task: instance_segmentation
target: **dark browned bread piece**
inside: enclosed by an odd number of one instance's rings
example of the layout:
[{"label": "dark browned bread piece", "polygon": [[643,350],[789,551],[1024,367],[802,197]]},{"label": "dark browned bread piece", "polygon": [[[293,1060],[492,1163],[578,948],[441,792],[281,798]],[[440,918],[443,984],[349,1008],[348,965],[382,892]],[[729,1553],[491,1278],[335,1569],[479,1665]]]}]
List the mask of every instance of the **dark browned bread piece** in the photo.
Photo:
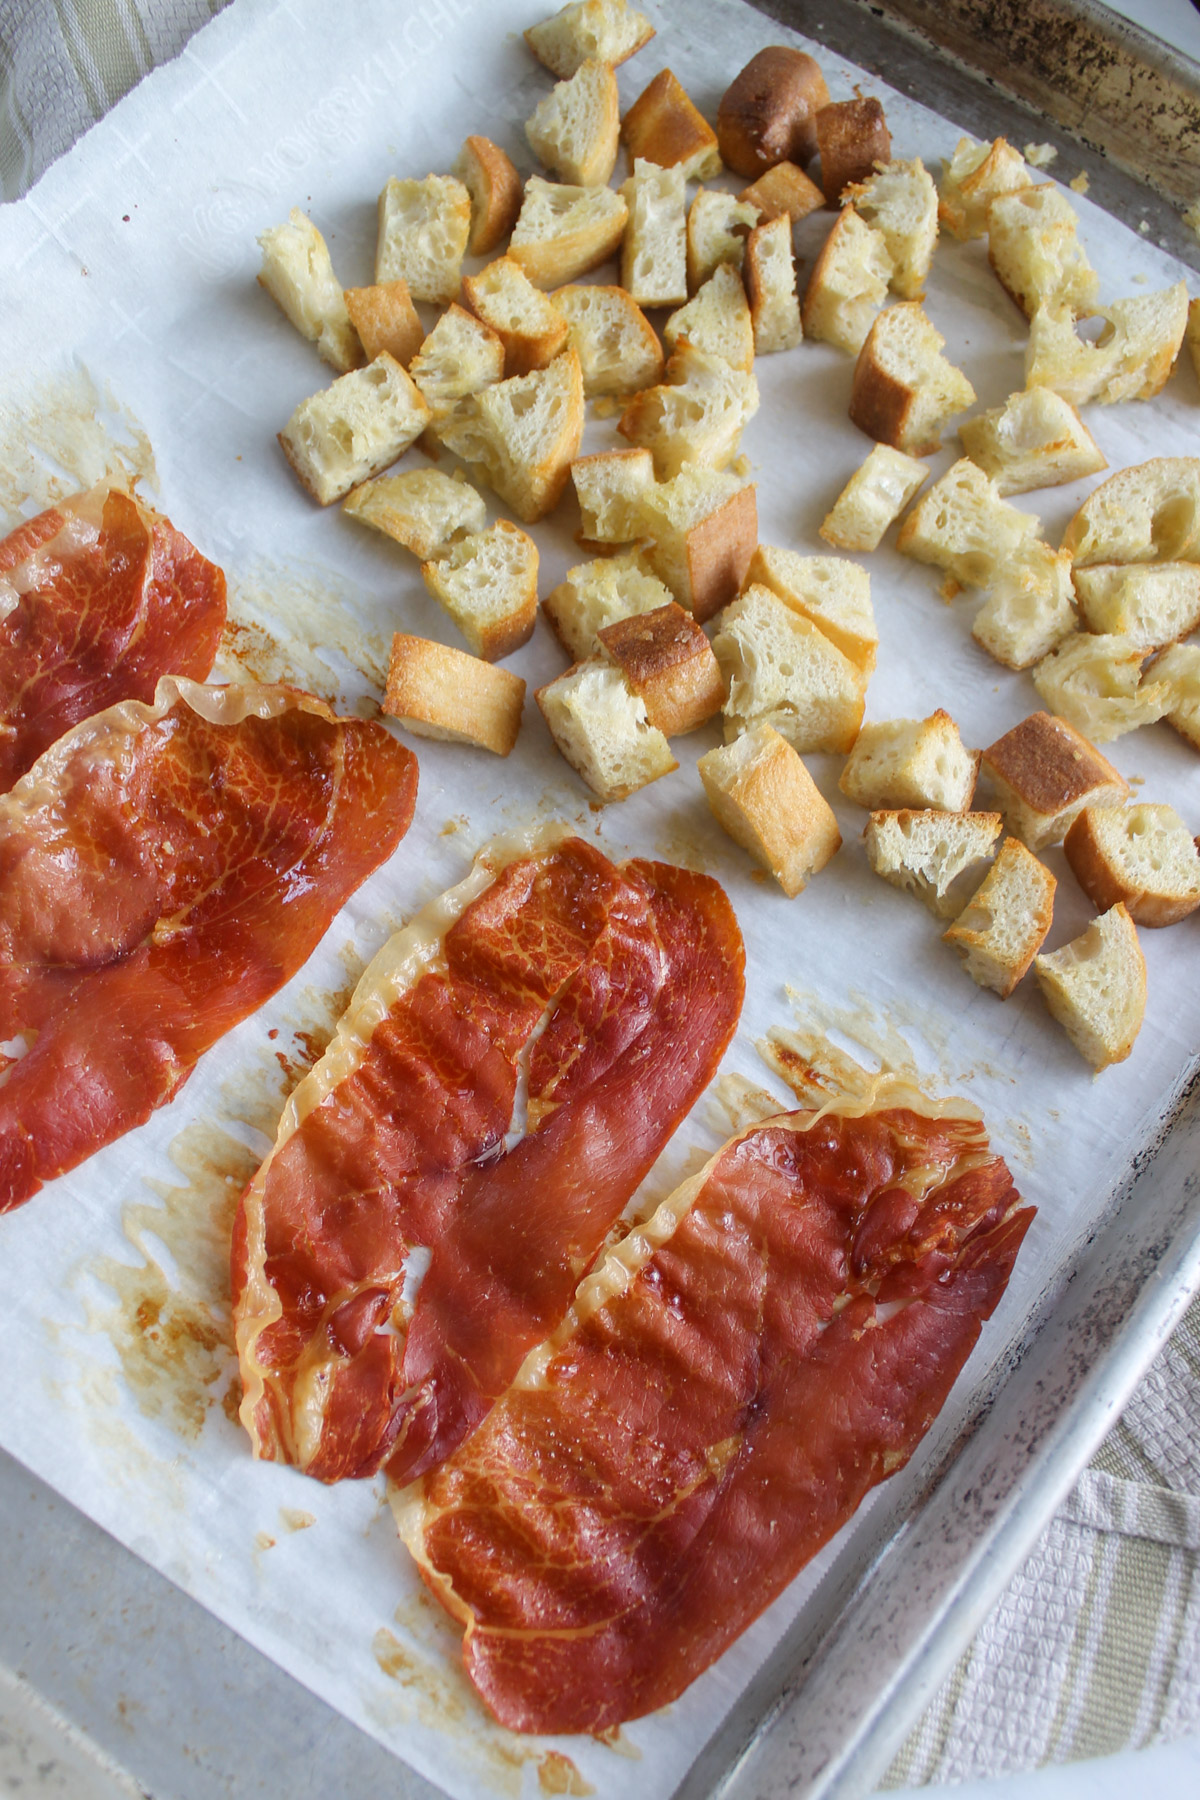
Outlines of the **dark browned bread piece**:
[{"label": "dark browned bread piece", "polygon": [[830,99],[823,74],[813,58],[794,48],[773,45],[758,52],[733,80],[720,102],[717,118],[718,143],[723,161],[736,173],[753,179],[786,159],[803,167],[817,153],[816,114]]},{"label": "dark browned bread piece", "polygon": [[891,156],[891,142],[881,102],[873,97],[860,97],[850,101],[829,104],[818,111],[815,122],[821,165],[822,185],[827,206],[836,207],[847,184],[865,180],[874,173],[876,161],[887,162]]}]

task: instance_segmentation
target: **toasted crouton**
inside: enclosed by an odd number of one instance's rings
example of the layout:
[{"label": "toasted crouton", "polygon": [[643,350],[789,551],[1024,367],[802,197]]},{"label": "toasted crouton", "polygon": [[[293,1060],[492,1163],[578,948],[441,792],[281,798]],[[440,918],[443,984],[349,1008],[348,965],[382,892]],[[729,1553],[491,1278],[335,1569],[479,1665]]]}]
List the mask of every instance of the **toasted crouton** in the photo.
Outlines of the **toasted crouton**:
[{"label": "toasted crouton", "polygon": [[665,361],[656,333],[635,301],[620,286],[570,285],[550,295],[551,303],[567,322],[570,342],[580,356],[585,397],[600,395],[628,396],[661,380]]},{"label": "toasted crouton", "polygon": [[424,562],[421,571],[426,587],[460,629],[474,654],[491,663],[515,651],[531,637],[536,619],[538,552],[532,538],[508,521],[500,519],[491,527],[459,539],[438,559]]},{"label": "toasted crouton", "polygon": [[458,434],[441,433],[449,447],[481,467],[489,483],[525,523],[536,521],[556,506],[583,438],[584,410],[582,379],[578,356],[570,347],[546,368],[497,383],[473,397],[471,416]]},{"label": "toasted crouton", "polygon": [[482,496],[468,481],[453,478],[434,469],[422,469],[377,478],[354,489],[342,504],[345,512],[402,544],[424,562],[442,553],[454,539],[469,532],[480,532],[486,524],[486,508]]},{"label": "toasted crouton", "polygon": [[1165,564],[1095,565],[1074,570],[1074,585],[1080,614],[1089,632],[1123,636],[1145,654],[1163,648],[1200,627],[1200,563],[1169,563]]},{"label": "toasted crouton", "polygon": [[693,348],[723,359],[733,367],[748,373],[754,368],[755,338],[750,306],[737,268],[731,263],[722,263],[689,302],[669,316],[663,328],[663,337],[669,349],[673,351],[684,337]]},{"label": "toasted crouton", "polygon": [[1200,561],[1200,457],[1160,457],[1119,471],[1095,489],[1069,522],[1061,544],[1078,568],[1103,563]]},{"label": "toasted crouton", "polygon": [[754,347],[757,354],[768,354],[793,348],[802,338],[801,314],[796,291],[796,275],[790,221],[782,217],[755,227],[747,241],[745,260],[746,290],[753,327]]},{"label": "toasted crouton", "polygon": [[764,723],[751,728],[730,744],[707,751],[697,765],[712,812],[726,832],[772,873],[788,897],[794,897],[840,848],[842,842],[834,814],[820,793],[795,749],[771,725]]},{"label": "toasted crouton", "polygon": [[876,665],[878,634],[871,602],[869,573],[859,565],[841,558],[825,556],[807,557],[788,549],[761,544],[755,551],[749,567],[748,581],[766,586],[791,609],[805,616],[854,664],[864,685]]},{"label": "toasted crouton", "polygon": [[790,608],[765,586],[752,585],[723,611],[713,647],[729,686],[725,731],[727,742],[755,724],[770,723],[800,751],[848,751],[858,734],[863,712],[863,691],[859,670],[806,617]]},{"label": "toasted crouton", "polygon": [[1061,1023],[1077,1049],[1096,1072],[1128,1057],[1144,1018],[1146,995],[1146,967],[1134,924],[1125,907],[1119,903],[1095,920],[1081,936],[1055,952],[1037,957],[1034,972],[1049,1012]]},{"label": "toasted crouton", "polygon": [[628,208],[628,222],[622,248],[621,283],[638,305],[678,305],[687,299],[685,185],[682,168],[661,168],[639,157],[634,163],[634,173],[623,184],[620,192]]},{"label": "toasted crouton", "polygon": [[608,182],[615,167],[619,141],[619,105],[617,85],[611,66],[599,59],[587,59],[569,79],[560,82],[539,103],[525,127],[527,141],[543,164],[567,182],[587,187]]},{"label": "toasted crouton", "polygon": [[987,215],[992,202],[1001,195],[1031,186],[1032,178],[1021,154],[1002,138],[981,144],[964,137],[959,142],[953,155],[944,165],[939,202],[939,221],[956,239],[963,240],[983,236],[987,230]]},{"label": "toasted crouton", "polygon": [[1097,311],[1106,324],[1094,340],[1080,340],[1067,306],[1044,306],[1033,313],[1026,355],[1026,386],[1051,389],[1076,407],[1091,402],[1105,405],[1154,397],[1166,383],[1181,349],[1188,316],[1187,286],[1183,281],[1162,292],[1115,302]]},{"label": "toasted crouton", "polygon": [[1035,851],[1060,841],[1083,806],[1119,806],[1129,795],[1128,783],[1100,752],[1068,722],[1039,711],[1027,717],[982,753],[982,768],[994,791],[1007,828]]},{"label": "toasted crouton", "polygon": [[794,224],[824,204],[824,196],[821,189],[792,161],[784,161],[762,175],[738,196],[739,201],[756,207],[762,222],[785,215]]},{"label": "toasted crouton", "polygon": [[823,189],[827,207],[837,207],[848,185],[869,179],[877,163],[887,163],[891,156],[891,141],[881,102],[877,98],[859,96],[852,100],[827,104],[814,115]]},{"label": "toasted crouton", "polygon": [[613,622],[664,608],[671,600],[670,591],[647,566],[640,550],[633,550],[569,568],[565,579],[542,601],[542,610],[561,644],[574,661],[583,661],[593,653],[596,633]]},{"label": "toasted crouton", "polygon": [[290,322],[307,339],[316,344],[321,359],[340,372],[347,372],[363,362],[363,349],[353,325],[324,238],[312,221],[299,208],[292,208],[287,223],[265,230],[257,239],[264,255],[258,281],[273,297]]},{"label": "toasted crouton", "polygon": [[668,738],[693,731],[719,711],[726,697],[724,680],[708,638],[700,627],[672,600],[660,608],[619,619],[601,627],[597,634],[597,650],[623,672],[628,688],[644,702],[648,721]]},{"label": "toasted crouton", "polygon": [[398,633],[393,636],[387,685],[382,710],[418,737],[471,744],[505,757],[511,752],[519,731],[526,684],[522,678],[467,653],[423,638]]},{"label": "toasted crouton", "polygon": [[385,350],[408,369],[423,342],[424,330],[409,293],[406,282],[400,280],[344,291],[345,304],[368,361],[372,361]]},{"label": "toasted crouton", "polygon": [[677,602],[702,622],[708,619],[737,594],[745,580],[757,540],[756,490],[731,474],[690,465],[669,481],[641,487],[634,502],[638,534],[650,540],[645,551],[648,564],[670,590]]},{"label": "toasted crouton", "polygon": [[504,368],[504,346],[496,334],[479,319],[454,303],[441,315],[410,366],[410,374],[430,408],[436,428],[444,423],[459,401],[502,379]]},{"label": "toasted crouton", "polygon": [[1038,519],[1002,500],[994,482],[966,457],[955,463],[917,502],[903,520],[896,548],[915,559],[945,569],[959,584],[987,587],[1012,558],[1038,535]]},{"label": "toasted crouton", "polygon": [[1094,310],[1100,281],[1077,236],[1078,217],[1068,200],[1054,183],[1045,183],[1002,194],[993,201],[988,213],[988,258],[996,276],[1015,303],[1031,318],[1042,307],[1063,307],[1078,318]]},{"label": "toasted crouton", "polygon": [[299,404],[278,439],[300,482],[321,505],[341,499],[355,486],[391,465],[430,423],[431,411],[405,370],[384,351],[372,364],[339,377],[332,385]]},{"label": "toasted crouton", "polygon": [[653,459],[647,449],[599,453],[575,459],[571,467],[571,474],[580,506],[583,538],[595,543],[629,544],[641,535],[641,528],[637,502],[643,492],[654,484]]},{"label": "toasted crouton", "polygon": [[937,191],[920,158],[909,161],[893,160],[849,188],[847,196],[864,222],[882,234],[892,265],[890,287],[901,299],[921,300],[936,241],[938,221]]},{"label": "toasted crouton", "polygon": [[1200,380],[1200,299],[1192,299],[1189,304],[1185,338],[1195,373]]},{"label": "toasted crouton", "polygon": [[522,194],[521,178],[507,153],[485,136],[471,135],[465,140],[453,172],[468,190],[471,203],[471,224],[468,249],[472,256],[489,255],[512,230],[520,210]]},{"label": "toasted crouton", "polygon": [[708,181],[723,171],[714,130],[702,117],[671,70],[665,68],[656,76],[628,110],[620,128],[632,165],[640,158],[664,168],[678,168],[686,179]]},{"label": "toasted crouton", "polygon": [[917,896],[940,918],[955,918],[961,911],[967,895],[961,891],[965,882],[978,886],[978,865],[991,855],[1003,826],[999,812],[948,813],[938,809],[872,811],[864,836],[868,859],[874,872],[894,886]]},{"label": "toasted crouton", "polygon": [[655,35],[654,27],[645,15],[627,6],[627,0],[576,0],[523,34],[528,46],[543,65],[560,77],[570,77],[589,57],[617,66],[631,56]]},{"label": "toasted crouton", "polygon": [[665,382],[634,397],[616,428],[632,444],[650,449],[658,478],[668,480],[689,463],[723,469],[737,452],[742,429],[758,409],[758,389],[754,376],[737,371],[721,359],[708,356],[683,341],[667,362]]},{"label": "toasted crouton", "polygon": [[759,219],[759,209],[721,190],[701,188],[693,200],[686,219],[686,272],[689,292],[696,293],[721,264],[730,263],[740,269],[744,259],[746,235]]},{"label": "toasted crouton", "polygon": [[858,355],[887,295],[892,266],[883,235],[866,224],[849,204],[839,215],[815,263],[806,288],[802,312],[803,331],[807,338],[831,343],[852,354]]},{"label": "toasted crouton", "polygon": [[988,599],[973,621],[972,635],[996,660],[1013,669],[1029,668],[1050,653],[1074,631],[1077,624],[1069,556],[1032,537],[995,569],[988,580]]},{"label": "toasted crouton", "polygon": [[1001,496],[1067,483],[1106,468],[1107,461],[1072,405],[1049,388],[1036,386],[1011,394],[1002,407],[991,409],[961,424],[958,434],[968,457],[993,479]]},{"label": "toasted crouton", "polygon": [[1124,637],[1075,632],[1040,662],[1033,673],[1034,686],[1053,713],[1072,722],[1095,743],[1105,743],[1137,727],[1161,719],[1169,711],[1170,699],[1165,683],[1151,679],[1141,681],[1141,665],[1145,654]]},{"label": "toasted crouton", "polygon": [[537,703],[559,751],[602,802],[621,801],[641,787],[679,767],[663,734],[649,722],[643,700],[631,692],[621,671],[611,663],[591,659],[577,665],[536,692]]},{"label": "toasted crouton", "polygon": [[770,46],[758,52],[734,79],[722,97],[717,114],[717,138],[723,161],[739,176],[756,178],[786,160],[805,165],[817,152],[816,113],[830,101],[827,83],[814,58],[793,47]]},{"label": "toasted crouton", "polygon": [[504,374],[519,375],[547,367],[565,346],[568,334],[567,322],[547,296],[530,281],[521,266],[508,256],[488,264],[475,275],[463,278],[463,294],[470,309],[499,337],[504,349]]},{"label": "toasted crouton", "polygon": [[929,473],[928,466],[886,445],[876,444],[841,492],[819,529],[823,540],[841,549],[861,552],[875,550],[889,527],[917,492]]},{"label": "toasted crouton", "polygon": [[508,254],[521,265],[535,286],[552,289],[573,281],[614,254],[626,230],[627,205],[620,195],[605,187],[591,187],[547,182],[535,175],[527,180],[519,216],[510,239]]},{"label": "toasted crouton", "polygon": [[965,812],[970,808],[980,759],[979,754],[964,747],[955,721],[941,708],[924,720],[898,719],[863,726],[838,782],[843,794],[868,810],[910,809]]},{"label": "toasted crouton", "polygon": [[430,175],[423,180],[389,178],[379,198],[379,233],[376,260],[376,283],[405,279],[412,299],[446,305],[458,296],[462,260],[466,251],[471,225],[471,199],[465,185],[453,177]]},{"label": "toasted crouton", "polygon": [[1169,724],[1195,748],[1200,749],[1200,646],[1178,644],[1168,649],[1154,660],[1147,673],[1166,687],[1168,699],[1168,709],[1164,716]]},{"label": "toasted crouton", "polygon": [[1065,857],[1093,905],[1102,913],[1121,901],[1137,925],[1156,928],[1172,925],[1200,907],[1200,851],[1193,836],[1173,806],[1146,803],[1125,807],[1084,808],[1076,818],[1064,840]]},{"label": "toasted crouton", "polygon": [[940,447],[940,435],[954,415],[975,401],[975,392],[967,378],[940,353],[945,340],[916,302],[903,302],[881,311],[872,326],[856,363],[849,414],[852,421],[870,436],[916,457],[931,453]]},{"label": "toasted crouton", "polygon": [[1006,999],[1026,973],[1052,924],[1055,877],[1017,838],[1006,838],[996,859],[973,897],[942,938],[959,950],[972,979]]}]

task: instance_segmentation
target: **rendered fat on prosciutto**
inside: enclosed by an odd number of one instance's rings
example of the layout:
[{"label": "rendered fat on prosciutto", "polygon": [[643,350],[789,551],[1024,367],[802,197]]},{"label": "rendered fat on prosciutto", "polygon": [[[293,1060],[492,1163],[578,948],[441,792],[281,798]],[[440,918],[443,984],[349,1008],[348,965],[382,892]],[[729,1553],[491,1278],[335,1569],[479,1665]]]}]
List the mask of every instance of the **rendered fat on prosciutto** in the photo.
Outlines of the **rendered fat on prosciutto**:
[{"label": "rendered fat on prosciutto", "polygon": [[611,1253],[581,1288],[573,1308],[468,1442],[438,1470],[393,1500],[401,1532],[432,1591],[465,1626],[466,1672],[497,1719],[515,1730],[553,1733],[603,1730],[667,1704],[716,1659],[843,1524],[874,1485],[904,1464],[935,1416],[1005,1286],[1032,1211],[1020,1206],[1004,1161],[991,1154],[978,1117],[959,1102],[937,1108],[891,1083],[871,1102],[776,1117],[741,1134]]},{"label": "rendered fat on prosciutto", "polygon": [[710,877],[655,862],[612,863],[596,847],[557,832],[538,845],[484,851],[469,878],[391,940],[367,971],[329,1049],[287,1102],[275,1148],[244,1195],[232,1243],[234,1314],[245,1395],[241,1415],[259,1457],[292,1462],[325,1482],[387,1470],[401,1480],[434,1466],[468,1434],[515,1375],[526,1352],[558,1324],[611,1227],[679,1122],[709,1081],[738,1021],[743,993],[743,945],[725,894]]},{"label": "rendered fat on prosciutto", "polygon": [[226,619],[225,576],[161,515],[120,489],[106,483],[43,512],[0,541],[0,792],[7,790],[61,734],[82,719],[128,698],[151,703],[159,677],[170,673],[202,681],[210,672]]},{"label": "rendered fat on prosciutto", "polygon": [[176,1092],[203,1051],[260,1005],[302,965],[349,894],[395,848],[411,821],[416,789],[416,759],[380,725],[336,718],[324,704],[294,690],[266,687],[219,688],[164,677],[153,705],[128,700],[88,720],[58,740],[0,802],[0,1213],[28,1200],[38,1187],[138,1124]]}]

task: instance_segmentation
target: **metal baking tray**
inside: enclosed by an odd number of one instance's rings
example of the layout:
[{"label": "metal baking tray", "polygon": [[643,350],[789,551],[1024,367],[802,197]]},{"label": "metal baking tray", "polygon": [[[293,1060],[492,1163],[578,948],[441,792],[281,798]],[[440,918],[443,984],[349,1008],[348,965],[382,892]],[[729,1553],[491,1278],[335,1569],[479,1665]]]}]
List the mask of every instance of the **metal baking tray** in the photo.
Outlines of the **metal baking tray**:
[{"label": "metal baking tray", "polygon": [[[887,1503],[831,1562],[803,1611],[705,1745],[677,1791],[678,1800],[848,1796],[866,1793],[1059,1504],[1200,1283],[1200,1095],[1193,1067],[1114,1175],[1110,1207],[1063,1256],[1060,1271],[987,1383],[958,1437],[887,1484]],[[286,1789],[297,1799],[370,1787],[424,1800],[437,1790],[9,1458],[0,1454],[0,1493],[7,1524],[0,1622],[0,1659],[116,1766],[112,1777],[161,1800],[244,1800]],[[984,41],[971,28],[985,13],[994,49],[1001,7],[965,0],[951,8],[829,0],[812,5],[774,2],[759,9],[852,59],[976,134],[1047,138],[1091,177],[1090,196],[1193,266],[1200,266],[1200,246],[1180,221],[1161,155],[1138,166],[1139,133],[1125,130],[1119,167],[1071,128],[1088,124],[1067,80],[1002,94],[996,71],[1018,70],[1017,40],[1032,8],[1011,8],[1013,32],[986,70],[967,66]],[[1198,73],[1102,7],[1037,3],[1120,48],[1151,78],[1173,81],[1171,106],[1197,103]],[[946,57],[917,32],[951,22]],[[1059,88],[1065,100],[1051,120],[1030,108]]]}]

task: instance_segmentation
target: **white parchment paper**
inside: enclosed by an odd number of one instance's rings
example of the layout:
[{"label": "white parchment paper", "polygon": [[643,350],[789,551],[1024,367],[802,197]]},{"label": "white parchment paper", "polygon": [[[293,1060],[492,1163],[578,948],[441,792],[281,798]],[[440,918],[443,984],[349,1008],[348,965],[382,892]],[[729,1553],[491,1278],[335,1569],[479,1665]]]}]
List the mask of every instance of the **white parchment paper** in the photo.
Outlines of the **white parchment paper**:
[{"label": "white parchment paper", "polygon": [[[864,816],[836,791],[837,759],[809,759],[841,822],[845,848],[800,898],[788,902],[713,825],[693,768],[717,727],[675,744],[682,769],[622,805],[598,811],[551,747],[530,697],[521,740],[510,760],[423,743],[417,820],[395,857],[366,884],[289,987],[209,1053],[174,1105],[0,1222],[0,1298],[8,1345],[0,1417],[2,1445],[313,1690],[455,1796],[565,1790],[648,1800],[671,1791],[705,1737],[816,1588],[831,1558],[823,1556],[674,1708],[625,1728],[615,1743],[523,1741],[491,1724],[458,1671],[457,1633],[421,1591],[375,1484],[324,1489],[285,1468],[255,1465],[231,1413],[226,1236],[239,1188],[269,1143],[282,1096],[336,1017],[354,977],[391,929],[463,872],[482,841],[536,818],[568,817],[610,850],[697,862],[725,882],[747,936],[749,983],[742,1029],[725,1066],[765,1081],[753,1044],[773,1024],[803,1023],[975,1099],[1038,1217],[1005,1302],[920,1457],[936,1457],[1037,1295],[1060,1279],[1195,1051],[1200,972],[1196,922],[1142,935],[1150,975],[1148,1021],[1131,1060],[1094,1081],[1027,981],[1006,1005],[973,987],[923,907],[872,878],[860,844]],[[141,86],[0,220],[6,304],[0,407],[0,501],[21,512],[104,457],[107,431],[144,467],[139,426],[154,449],[159,504],[229,572],[242,668],[301,679],[359,707],[377,698],[391,630],[456,640],[404,552],[300,492],[273,435],[327,373],[257,285],[255,234],[300,204],[321,226],[346,286],[372,279],[376,193],[388,176],[447,170],[469,131],[494,136],[529,170],[521,125],[550,84],[518,37],[541,13],[534,0],[362,0],[336,9],[312,0],[240,0]],[[999,668],[968,635],[976,599],[942,603],[935,573],[896,556],[890,545],[868,560],[882,642],[867,717],[953,712],[968,743],[985,746],[1038,704],[1029,678]],[[744,438],[757,481],[762,540],[818,553],[817,524],[869,446],[846,418],[852,361],[827,346],[808,344],[758,363],[763,407]],[[941,245],[926,305],[987,406],[1021,385],[1025,324],[988,272],[983,245]],[[668,63],[706,113],[754,50],[792,34],[734,0],[653,10],[660,36],[619,73],[624,105]],[[1183,366],[1159,400],[1088,417],[1112,467],[1196,449],[1200,392]],[[1145,798],[1168,800],[1200,827],[1200,762],[1164,724],[1122,739],[1108,752]],[[1083,234],[1107,300],[1167,284],[1181,273],[1156,247],[1080,199]],[[836,99],[859,83],[885,100],[896,154],[937,164],[959,137],[955,128],[816,47]],[[578,558],[572,503],[537,528],[544,594]],[[705,1102],[648,1184],[655,1194],[723,1133]],[[897,1483],[876,1493],[831,1552],[863,1555],[893,1518]],[[1076,935],[1090,914],[1058,851],[1049,852],[1060,886],[1050,948]],[[562,670],[562,655],[543,626],[510,665],[535,685]],[[1041,513],[1053,542],[1090,483],[1018,500]],[[809,265],[832,219],[819,212],[797,229],[798,249]],[[619,445],[612,421],[591,421],[585,448]]]}]

